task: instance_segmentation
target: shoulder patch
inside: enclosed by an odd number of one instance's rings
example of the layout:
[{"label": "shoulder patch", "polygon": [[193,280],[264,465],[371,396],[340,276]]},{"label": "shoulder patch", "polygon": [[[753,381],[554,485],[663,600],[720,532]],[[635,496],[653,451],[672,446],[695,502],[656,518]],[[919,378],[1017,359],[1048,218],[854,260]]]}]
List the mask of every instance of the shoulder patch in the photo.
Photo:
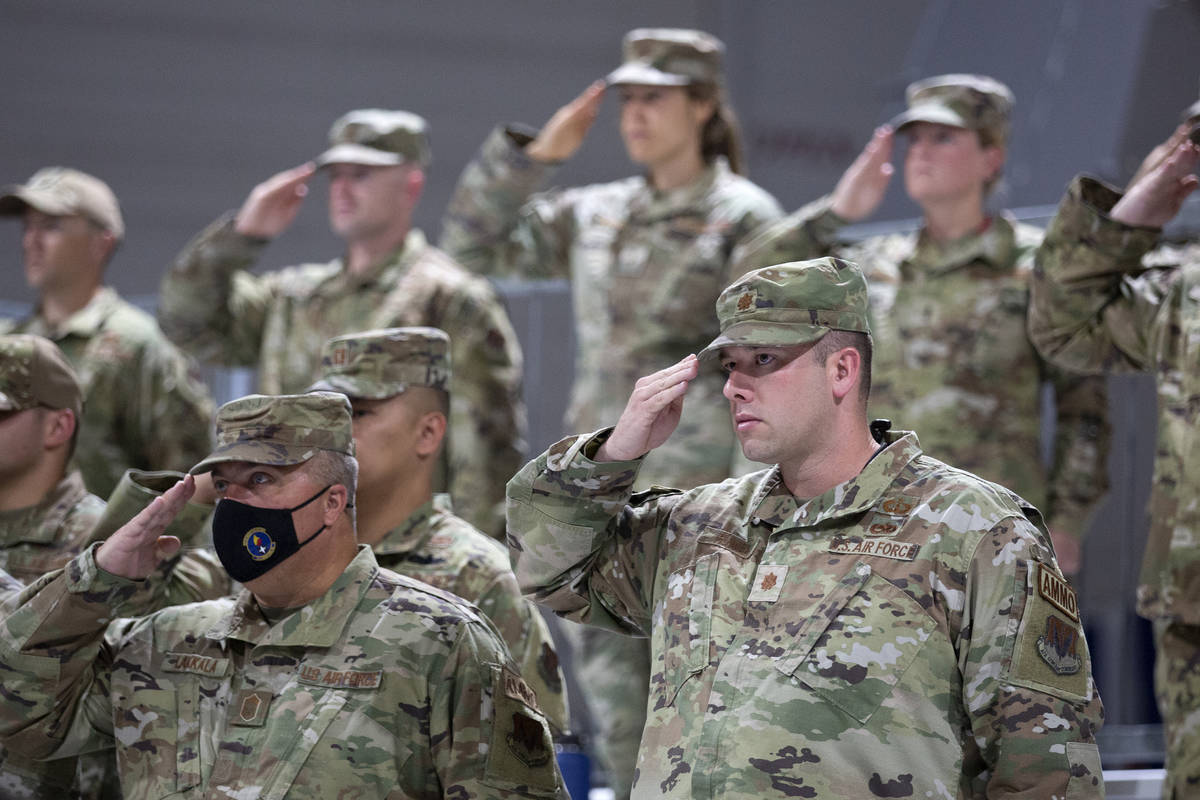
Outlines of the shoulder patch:
[{"label": "shoulder patch", "polygon": [[1065,579],[1050,567],[1040,562],[1030,562],[1017,573],[1024,590],[1014,599],[1013,612],[1020,615],[1009,678],[1013,683],[1067,699],[1078,700],[1087,699],[1091,690],[1090,680],[1091,670],[1090,656],[1079,616],[1076,593]]},{"label": "shoulder patch", "polygon": [[[492,665],[492,725],[484,777],[485,783],[501,789],[512,790],[518,787],[539,797],[555,797],[560,781],[553,744],[548,724],[536,705],[536,696],[521,677],[508,666]],[[532,706],[526,697],[534,699]]]}]

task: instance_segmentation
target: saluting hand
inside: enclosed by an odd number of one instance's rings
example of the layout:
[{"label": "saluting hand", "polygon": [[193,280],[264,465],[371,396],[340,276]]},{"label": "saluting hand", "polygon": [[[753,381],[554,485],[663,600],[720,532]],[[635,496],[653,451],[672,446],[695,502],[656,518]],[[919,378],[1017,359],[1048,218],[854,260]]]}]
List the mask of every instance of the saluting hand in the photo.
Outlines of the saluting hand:
[{"label": "saluting hand", "polygon": [[1177,214],[1186,198],[1200,183],[1196,175],[1192,174],[1200,160],[1200,148],[1185,138],[1168,156],[1131,186],[1124,196],[1115,204],[1110,213],[1111,219],[1131,226],[1162,227]]},{"label": "saluting hand", "polygon": [[98,567],[111,574],[134,580],[141,580],[152,574],[161,561],[174,555],[182,545],[178,537],[161,535],[185,506],[195,490],[195,479],[189,474],[171,488],[155,499],[129,522],[119,528],[102,543],[94,555]]},{"label": "saluting hand", "polygon": [[236,215],[235,228],[238,233],[258,238],[271,239],[282,233],[294,221],[308,191],[307,183],[316,171],[315,163],[310,162],[279,173],[259,184],[253,189]]},{"label": "saluting hand", "polygon": [[543,127],[535,139],[526,146],[525,151],[534,160],[545,163],[559,162],[569,159],[578,150],[597,117],[606,86],[602,79],[594,82],[577,97],[557,111]]},{"label": "saluting hand", "polygon": [[1126,187],[1127,193],[1140,180],[1161,163],[1184,142],[1188,135],[1191,126],[1185,122],[1179,125],[1165,141],[1154,147],[1141,163]]},{"label": "saluting hand", "polygon": [[664,443],[677,427],[682,411],[684,396],[690,383],[698,374],[698,360],[696,355],[689,355],[676,364],[638,380],[627,404],[610,436],[599,449],[595,457],[595,461],[624,461],[638,458]]},{"label": "saluting hand", "polygon": [[891,161],[894,133],[890,126],[884,125],[876,129],[869,143],[843,174],[833,192],[831,210],[837,215],[850,222],[857,222],[869,216],[881,203],[894,171]]}]

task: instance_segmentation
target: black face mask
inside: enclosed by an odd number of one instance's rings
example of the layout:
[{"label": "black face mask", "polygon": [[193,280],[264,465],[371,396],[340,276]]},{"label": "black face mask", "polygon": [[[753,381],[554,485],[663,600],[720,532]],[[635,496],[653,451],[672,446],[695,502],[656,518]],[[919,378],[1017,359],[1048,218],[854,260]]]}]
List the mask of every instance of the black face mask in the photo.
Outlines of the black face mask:
[{"label": "black face mask", "polygon": [[225,569],[235,581],[245,583],[260,577],[312,541],[329,526],[323,525],[302,543],[298,541],[291,514],[314,501],[333,486],[329,485],[293,508],[256,507],[226,498],[217,503],[212,522],[214,548]]}]

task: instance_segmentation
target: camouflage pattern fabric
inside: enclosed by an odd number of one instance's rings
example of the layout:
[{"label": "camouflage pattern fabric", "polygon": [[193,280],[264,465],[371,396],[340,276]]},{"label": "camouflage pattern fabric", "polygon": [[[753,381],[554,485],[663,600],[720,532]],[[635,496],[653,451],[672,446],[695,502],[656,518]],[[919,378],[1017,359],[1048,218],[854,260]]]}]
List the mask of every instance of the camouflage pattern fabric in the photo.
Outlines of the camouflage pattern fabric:
[{"label": "camouflage pattern fabric", "polygon": [[1168,775],[1163,797],[1190,797],[1200,782],[1200,731],[1196,727],[1200,688],[1200,550],[1195,534],[1200,528],[1200,511],[1195,500],[1200,481],[1199,417],[1193,399],[1200,390],[1200,356],[1195,344],[1200,318],[1200,242],[1158,245],[1161,230],[1123,225],[1106,216],[1122,195],[1116,189],[1081,175],[1071,183],[1039,251],[1032,296],[1030,335],[1046,358],[1071,369],[1111,372],[1145,372],[1154,376],[1159,400],[1155,463],[1148,510],[1150,522],[1137,593],[1137,613],[1156,622],[1156,693],[1166,730]]},{"label": "camouflage pattern fabric", "polygon": [[798,501],[785,488],[777,467],[684,492],[659,488],[634,494],[638,462],[597,463],[590,459],[608,432],[565,439],[523,469],[508,485],[510,554],[523,591],[565,618],[651,638],[653,675],[633,797],[984,797],[1009,792],[1031,797],[1103,797],[1103,782],[1094,734],[1103,721],[1075,595],[1058,569],[1038,512],[1009,491],[924,455],[914,434],[888,433],[887,444],[857,476],[808,501]]},{"label": "camouflage pattern fabric", "polygon": [[1195,711],[1200,705],[1200,626],[1172,622],[1164,618],[1154,622],[1156,658],[1155,669],[1155,692],[1158,707],[1165,724],[1166,773],[1162,794],[1163,800],[1183,800],[1195,796],[1200,786],[1200,731]]},{"label": "camouflage pattern fabric", "polygon": [[213,403],[192,362],[165,338],[152,317],[120,298],[112,288],[101,288],[89,304],[53,329],[37,314],[19,322],[8,333],[31,333],[51,339],[63,350],[83,385],[85,405],[74,459],[90,492],[104,497],[111,493],[127,468],[185,470],[210,451]]},{"label": "camouflage pattern fabric", "polygon": [[522,676],[536,693],[541,711],[558,732],[569,730],[565,690],[557,653],[547,625],[535,607],[521,595],[504,547],[452,513],[448,496],[441,494],[421,506],[411,516],[372,547],[381,566],[461,597],[479,608],[498,629],[519,667]]},{"label": "camouflage pattern fabric", "polygon": [[475,526],[496,537],[503,535],[503,484],[520,465],[524,454],[525,414],[520,392],[522,361],[518,340],[495,292],[486,281],[471,275],[440,251],[428,245],[419,230],[411,231],[403,247],[369,274],[352,275],[344,271],[341,258],[325,264],[306,264],[255,276],[249,272],[267,243],[235,233],[232,213],[216,221],[184,249],[162,282],[159,319],[168,336],[204,362],[257,367],[259,391],[266,395],[302,392],[319,376],[322,346],[332,336],[368,329],[397,326],[430,326],[443,329],[451,336],[454,368],[449,435],[437,488],[450,492],[460,513]]},{"label": "camouflage pattern fabric", "polygon": [[231,598],[163,610],[143,619],[107,624],[133,590],[133,583],[99,571],[89,550],[3,607],[0,640],[6,692],[0,700],[0,733],[12,749],[33,756],[61,755],[115,743],[126,800],[193,794],[218,799],[368,797],[457,798],[566,797],[555,762],[549,728],[490,623],[451,595],[378,567],[369,548],[364,547],[326,594],[272,624],[266,623],[248,591]]},{"label": "camouflage pattern fabric", "polygon": [[352,398],[387,399],[402,393],[410,386],[421,386],[449,392],[452,378],[449,336],[439,329],[424,327],[411,327],[364,331],[334,338],[325,344],[322,355],[320,379],[309,388],[315,390],[340,392]]},{"label": "camouflage pattern fabric", "polygon": [[[844,222],[829,210],[829,198],[822,198],[760,232],[737,256],[744,270],[831,253],[860,265],[868,279],[874,352],[869,413],[873,417],[901,420],[919,434],[928,454],[1012,489],[1043,511],[1050,530],[1080,538],[1108,487],[1106,462],[1110,437],[1105,379],[1074,374],[1047,366],[1037,355],[1026,333],[1029,282],[1040,232],[1003,214],[991,218],[985,230],[948,243],[935,243],[922,231],[873,237],[854,244],[838,243],[836,234]],[[1056,399],[1052,460],[1048,470],[1041,458],[1041,387],[1049,379]]]},{"label": "camouflage pattern fabric", "polygon": [[[86,491],[79,471],[72,471],[37,505],[16,511],[0,512],[0,567],[7,571],[7,578],[31,585],[44,574],[59,569],[92,542],[99,541],[133,517],[167,487],[160,485],[156,492],[140,485],[150,481],[141,473],[126,473],[108,504]],[[121,796],[112,749],[73,758],[36,762],[0,749],[0,796],[8,800],[120,800]],[[144,608],[156,608],[220,597],[228,591],[229,580],[216,557],[207,551],[190,548],[181,556],[168,562],[158,577],[143,582],[137,601]],[[204,526],[212,510],[190,503],[166,531],[187,541],[207,536]],[[178,473],[150,473],[171,476],[171,484],[182,475]]]},{"label": "camouflage pattern fabric", "polygon": [[[498,128],[463,172],[444,219],[441,246],[471,270],[494,276],[516,276],[531,279],[570,278],[576,328],[575,378],[566,419],[568,430],[592,429],[615,423],[636,380],[703,348],[718,332],[712,304],[731,280],[729,256],[735,245],[758,225],[781,214],[778,204],[763,189],[732,173],[721,158],[691,184],[669,192],[656,192],[641,178],[534,194],[548,182],[555,168],[531,160],[522,149],[530,138]],[[715,371],[693,381],[680,425],[670,442],[649,457],[642,481],[690,486],[725,478],[737,448],[732,432],[721,377]]]}]

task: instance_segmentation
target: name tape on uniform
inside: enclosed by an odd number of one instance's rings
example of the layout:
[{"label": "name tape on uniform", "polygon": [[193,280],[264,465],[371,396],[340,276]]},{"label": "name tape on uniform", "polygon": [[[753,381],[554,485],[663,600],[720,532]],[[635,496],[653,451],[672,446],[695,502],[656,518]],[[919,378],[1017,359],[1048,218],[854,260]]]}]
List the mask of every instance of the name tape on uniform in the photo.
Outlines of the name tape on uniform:
[{"label": "name tape on uniform", "polygon": [[915,559],[920,549],[918,544],[913,542],[900,542],[883,539],[870,539],[835,537],[828,549],[829,552],[848,555],[856,555],[880,557],[905,561],[911,561]]},{"label": "name tape on uniform", "polygon": [[189,673],[210,676],[223,676],[228,672],[229,660],[225,658],[219,658],[188,653],[169,652],[165,657],[163,669],[167,672]]},{"label": "name tape on uniform", "polygon": [[383,670],[369,671],[335,670],[307,665],[303,665],[299,668],[297,679],[299,683],[332,688],[353,689],[376,689],[380,684]]}]

